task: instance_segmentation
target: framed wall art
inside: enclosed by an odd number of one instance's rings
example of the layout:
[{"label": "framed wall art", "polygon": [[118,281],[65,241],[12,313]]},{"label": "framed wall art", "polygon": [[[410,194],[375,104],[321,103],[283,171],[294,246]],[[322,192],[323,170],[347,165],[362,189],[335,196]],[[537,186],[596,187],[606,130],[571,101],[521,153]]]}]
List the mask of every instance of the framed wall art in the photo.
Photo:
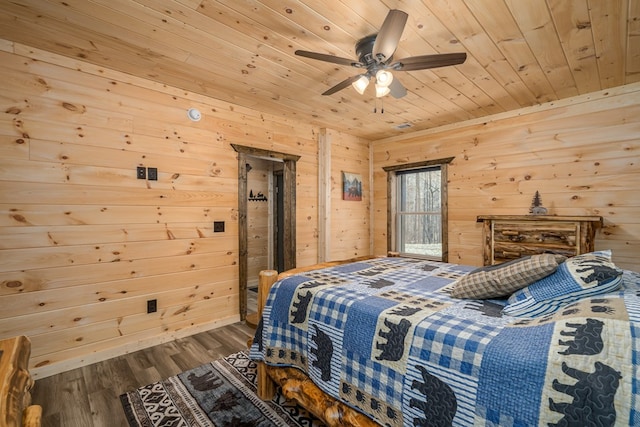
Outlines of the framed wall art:
[{"label": "framed wall art", "polygon": [[343,171],[342,174],[342,199],[350,201],[362,201],[362,179],[360,174],[351,173]]}]

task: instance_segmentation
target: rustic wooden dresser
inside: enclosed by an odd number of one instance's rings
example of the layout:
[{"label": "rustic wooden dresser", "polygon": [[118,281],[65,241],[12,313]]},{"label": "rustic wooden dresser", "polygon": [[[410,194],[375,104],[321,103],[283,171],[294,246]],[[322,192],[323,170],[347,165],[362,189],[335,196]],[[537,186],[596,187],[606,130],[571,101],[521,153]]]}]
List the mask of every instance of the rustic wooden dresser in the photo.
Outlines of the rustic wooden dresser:
[{"label": "rustic wooden dresser", "polygon": [[482,215],[477,217],[477,221],[483,223],[483,259],[484,265],[493,265],[523,256],[544,253],[552,253],[564,255],[569,257],[584,253],[594,251],[594,238],[596,229],[602,225],[602,217],[598,216],[507,215]]}]

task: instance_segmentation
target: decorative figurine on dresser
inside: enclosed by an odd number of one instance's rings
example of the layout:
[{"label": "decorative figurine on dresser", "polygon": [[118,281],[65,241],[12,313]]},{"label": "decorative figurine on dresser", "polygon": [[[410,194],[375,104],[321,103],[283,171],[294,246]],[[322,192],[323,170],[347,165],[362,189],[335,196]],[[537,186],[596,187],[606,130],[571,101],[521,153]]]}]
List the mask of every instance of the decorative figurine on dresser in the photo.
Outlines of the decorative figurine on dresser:
[{"label": "decorative figurine on dresser", "polygon": [[493,265],[528,255],[544,253],[553,253],[570,257],[580,254],[594,251],[594,240],[596,228],[602,226],[603,219],[599,216],[566,216],[544,215],[481,215],[477,217],[477,222],[483,222],[483,259],[484,265]]}]

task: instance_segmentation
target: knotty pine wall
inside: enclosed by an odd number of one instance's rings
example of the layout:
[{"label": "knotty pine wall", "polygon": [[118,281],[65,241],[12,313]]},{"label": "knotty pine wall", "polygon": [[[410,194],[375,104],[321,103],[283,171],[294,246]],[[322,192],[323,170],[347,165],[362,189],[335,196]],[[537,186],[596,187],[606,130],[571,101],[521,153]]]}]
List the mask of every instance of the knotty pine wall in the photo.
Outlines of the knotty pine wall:
[{"label": "knotty pine wall", "polygon": [[[248,287],[258,287],[259,272],[262,270],[272,269],[268,261],[269,247],[271,229],[269,224],[272,219],[270,213],[269,175],[272,174],[273,162],[257,158],[248,158],[251,169],[247,174],[247,189],[254,194],[254,199],[249,198],[247,211],[248,269]],[[266,200],[256,200],[260,192]]]},{"label": "knotty pine wall", "polygon": [[[323,219],[325,228],[321,232],[320,251],[325,246],[326,253],[319,257],[324,261],[348,259],[372,254],[372,213],[371,209],[372,199],[372,182],[370,158],[370,141],[361,138],[330,130],[325,130],[321,135],[320,156],[326,155],[329,159],[326,163],[326,171],[324,192],[326,200],[321,206],[320,212],[327,212]],[[362,201],[343,200],[342,193],[342,172],[359,174],[362,180],[363,188]],[[323,184],[321,179],[321,188]]]},{"label": "knotty pine wall", "polygon": [[449,225],[449,261],[457,263],[482,266],[481,245],[481,225],[475,221],[480,214],[527,214],[536,189],[540,192],[543,204],[553,215],[601,215],[604,219],[604,227],[596,233],[596,249],[612,249],[614,262],[621,267],[640,271],[640,84],[633,84],[575,98],[452,126],[373,142],[375,231],[374,242],[376,254],[386,249],[386,219],[387,199],[386,174],[381,167],[454,156],[448,175]]},{"label": "knotty pine wall", "polygon": [[[31,370],[38,378],[238,320],[238,164],[231,143],[300,155],[297,167],[297,265],[316,264],[318,251],[318,129],[304,122],[262,113],[61,56],[0,40],[0,338],[24,334],[32,340]],[[158,167],[158,181],[136,180],[136,166]],[[204,114],[201,122],[188,121],[185,110],[197,106]],[[158,313],[146,314],[148,299],[158,299]],[[225,220],[225,233],[212,233],[212,223]]]}]

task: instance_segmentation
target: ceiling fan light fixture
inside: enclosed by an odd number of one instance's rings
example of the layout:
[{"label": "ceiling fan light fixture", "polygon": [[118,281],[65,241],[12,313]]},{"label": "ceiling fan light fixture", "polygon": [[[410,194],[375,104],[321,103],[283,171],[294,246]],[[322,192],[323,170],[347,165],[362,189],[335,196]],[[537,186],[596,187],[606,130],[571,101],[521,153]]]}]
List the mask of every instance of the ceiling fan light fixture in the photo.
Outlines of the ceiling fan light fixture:
[{"label": "ceiling fan light fixture", "polygon": [[379,84],[376,83],[375,88],[376,86],[376,97],[379,98],[384,96],[390,93],[390,88],[387,86],[383,86]]},{"label": "ceiling fan light fixture", "polygon": [[393,81],[393,77],[392,73],[386,70],[379,70],[376,74],[376,84],[384,87],[388,87],[391,83]]},{"label": "ceiling fan light fixture", "polygon": [[357,92],[361,95],[363,95],[365,91],[369,84],[369,79],[367,76],[363,75],[358,79],[352,83],[352,85]]}]

